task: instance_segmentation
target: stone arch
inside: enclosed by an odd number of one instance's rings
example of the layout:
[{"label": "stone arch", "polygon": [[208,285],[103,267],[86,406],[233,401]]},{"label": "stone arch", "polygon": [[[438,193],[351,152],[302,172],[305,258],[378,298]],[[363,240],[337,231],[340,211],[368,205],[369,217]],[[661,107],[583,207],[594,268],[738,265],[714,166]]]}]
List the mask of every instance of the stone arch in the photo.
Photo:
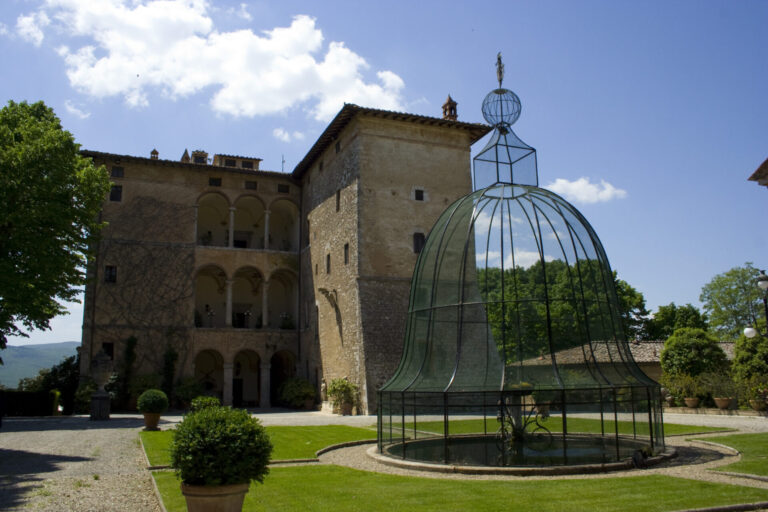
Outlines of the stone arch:
[{"label": "stone arch", "polygon": [[232,327],[237,328],[251,329],[263,327],[264,284],[265,280],[261,271],[257,267],[247,266],[239,269],[235,272],[232,287]]},{"label": "stone arch", "polygon": [[270,398],[272,406],[281,405],[280,398],[280,387],[282,383],[296,375],[296,357],[290,350],[282,350],[275,353],[270,360]]},{"label": "stone arch", "polygon": [[235,202],[233,245],[235,247],[242,248],[265,249],[264,243],[266,216],[266,208],[264,203],[260,197],[252,194],[247,194],[239,197]]},{"label": "stone arch", "polygon": [[221,193],[215,192],[209,192],[200,196],[197,202],[197,225],[196,242],[198,245],[217,246],[228,246],[229,242],[229,232],[228,228],[230,215],[229,210],[230,206],[229,199]]},{"label": "stone arch", "polygon": [[195,300],[194,323],[195,327],[224,327],[226,320],[226,286],[227,276],[224,270],[215,265],[207,265],[198,269],[195,275]]},{"label": "stone arch", "polygon": [[269,229],[269,249],[284,251],[297,251],[299,247],[299,207],[291,200],[282,198],[274,201],[270,204]]},{"label": "stone arch", "polygon": [[234,407],[256,407],[260,405],[260,386],[261,380],[260,357],[255,351],[246,349],[239,352],[235,355],[233,367],[232,397]]},{"label": "stone arch", "polygon": [[287,269],[277,269],[270,275],[267,295],[269,307],[268,314],[269,322],[269,326],[274,328],[293,329],[297,325],[298,319],[298,279],[295,273]]},{"label": "stone arch", "polygon": [[201,383],[204,389],[204,394],[222,399],[224,386],[223,377],[223,357],[218,351],[211,349],[203,349],[195,356],[194,363],[194,376],[197,381]]}]

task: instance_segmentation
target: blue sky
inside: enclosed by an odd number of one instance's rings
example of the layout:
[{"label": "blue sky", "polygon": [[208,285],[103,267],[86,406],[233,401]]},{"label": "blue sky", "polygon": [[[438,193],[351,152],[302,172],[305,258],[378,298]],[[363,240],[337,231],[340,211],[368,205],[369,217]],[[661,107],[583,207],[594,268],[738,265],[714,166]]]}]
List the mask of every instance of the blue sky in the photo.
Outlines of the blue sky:
[{"label": "blue sky", "polygon": [[[178,159],[185,149],[263,157],[262,169],[291,171],[344,102],[440,117],[442,104],[449,93],[458,102],[459,120],[482,123],[480,105],[485,94],[495,87],[495,53],[502,51],[506,69],[505,86],[518,93],[524,108],[514,131],[538,151],[540,185],[559,191],[580,209],[596,230],[618,275],[643,293],[650,310],[669,302],[697,304],[701,287],[715,275],[750,260],[759,268],[768,267],[766,232],[768,190],[746,179],[768,155],[768,1],[671,1],[419,2],[301,1],[263,2],[119,0],[3,0],[0,4],[0,101],[45,100],[85,149],[144,156],[157,147],[161,158]],[[71,315],[52,321],[53,332],[31,334],[30,340],[11,339],[11,344],[80,340],[81,306],[72,304]]]}]

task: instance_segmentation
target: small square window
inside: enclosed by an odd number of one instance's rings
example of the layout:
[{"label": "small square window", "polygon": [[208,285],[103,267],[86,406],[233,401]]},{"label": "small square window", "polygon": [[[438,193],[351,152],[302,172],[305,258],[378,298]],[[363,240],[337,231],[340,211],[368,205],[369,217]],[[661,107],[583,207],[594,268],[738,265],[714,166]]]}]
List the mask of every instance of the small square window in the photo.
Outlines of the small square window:
[{"label": "small square window", "polygon": [[245,169],[253,169],[253,162],[251,161],[242,161],[241,163],[241,167]]},{"label": "small square window", "polygon": [[219,177],[209,177],[209,186],[221,187],[222,183],[222,179]]},{"label": "small square window", "polygon": [[112,265],[105,266],[104,283],[117,283],[117,267]]},{"label": "small square window", "polygon": [[348,243],[344,245],[344,263],[346,266],[349,262],[349,245]]},{"label": "small square window", "polygon": [[230,167],[236,167],[236,160],[234,159],[225,159],[224,164],[225,166]]},{"label": "small square window", "polygon": [[104,342],[106,343],[102,343],[102,350],[111,358],[109,359],[114,359],[114,343],[110,342]]},{"label": "small square window", "polygon": [[337,141],[335,144],[335,152],[338,153],[339,153],[341,149],[340,145],[340,141]]},{"label": "small square window", "polygon": [[413,249],[414,253],[420,253],[424,246],[425,242],[425,234],[417,232],[413,234]]},{"label": "small square window", "polygon": [[113,166],[111,170],[111,177],[120,178],[124,177],[124,168],[120,166]]},{"label": "small square window", "polygon": [[415,200],[419,201],[423,201],[424,199],[424,190],[420,189],[416,189],[415,192]]},{"label": "small square window", "polygon": [[257,190],[257,182],[255,181],[245,181],[245,189],[252,190]]},{"label": "small square window", "polygon": [[205,164],[207,163],[206,158],[205,156],[201,156],[197,155],[199,156],[194,156],[193,160],[195,164]]},{"label": "small square window", "polygon": [[280,193],[289,193],[290,191],[289,185],[283,184],[278,184],[277,187],[277,192]]},{"label": "small square window", "polygon": [[122,199],[122,186],[118,185],[112,185],[110,191],[110,195],[109,197],[110,201],[115,202],[120,202]]}]

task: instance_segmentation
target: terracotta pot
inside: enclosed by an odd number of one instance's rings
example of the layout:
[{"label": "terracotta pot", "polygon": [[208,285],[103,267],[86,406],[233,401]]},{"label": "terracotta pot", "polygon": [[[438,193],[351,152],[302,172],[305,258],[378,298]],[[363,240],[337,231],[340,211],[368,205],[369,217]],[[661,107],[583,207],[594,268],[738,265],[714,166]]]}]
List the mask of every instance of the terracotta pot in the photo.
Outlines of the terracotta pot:
[{"label": "terracotta pot", "polygon": [[764,400],[749,400],[749,403],[753,410],[758,411],[762,411],[766,409],[766,401]]},{"label": "terracotta pot", "polygon": [[158,426],[161,415],[160,413],[143,413],[145,426],[145,430],[150,431],[155,431],[159,430]]},{"label": "terracotta pot", "polygon": [[697,408],[699,405],[700,399],[697,397],[688,397],[683,399],[686,405],[686,407],[691,408]]},{"label": "terracotta pot", "polygon": [[241,512],[245,496],[249,487],[249,483],[218,486],[203,486],[189,485],[182,483],[181,489],[186,501],[188,512]]},{"label": "terracotta pot", "polygon": [[727,397],[718,398],[720,397],[713,397],[714,401],[718,409],[724,410],[729,408],[731,404],[732,398]]},{"label": "terracotta pot", "polygon": [[353,403],[347,403],[345,402],[340,405],[339,409],[341,414],[345,416],[353,414],[352,413]]}]

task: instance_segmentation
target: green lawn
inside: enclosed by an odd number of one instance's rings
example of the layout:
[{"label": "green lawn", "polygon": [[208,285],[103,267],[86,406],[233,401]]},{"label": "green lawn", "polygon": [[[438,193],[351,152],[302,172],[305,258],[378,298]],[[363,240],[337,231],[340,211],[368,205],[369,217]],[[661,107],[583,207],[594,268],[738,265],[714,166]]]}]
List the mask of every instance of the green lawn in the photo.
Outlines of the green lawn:
[{"label": "green lawn", "polygon": [[[326,425],[324,426],[271,426],[265,427],[272,441],[274,448],[272,455],[272,460],[281,460],[314,458],[317,451],[328,446],[340,443],[361,440],[372,440],[376,438],[376,432],[374,428],[362,428],[338,425]],[[153,466],[170,465],[169,448],[173,434],[171,430],[140,433],[150,464]]]},{"label": "green lawn", "polygon": [[742,460],[732,464],[715,468],[719,471],[725,471],[751,474],[764,476],[768,476],[768,433],[756,433],[754,434],[739,434],[703,439],[702,440],[710,441],[729,446],[740,451],[742,455]]},{"label": "green lawn", "polygon": [[[723,431],[728,430],[721,428],[672,424],[664,423],[664,435],[685,435]],[[601,425],[599,420],[586,418],[570,417],[567,424],[569,432],[596,433],[601,432]],[[452,420],[449,427],[451,434],[457,434],[480,433],[484,432],[483,419],[474,419],[470,420]],[[442,421],[427,422],[417,423],[417,430],[424,432],[433,432],[442,434],[444,426]],[[552,416],[547,419],[540,421],[542,425],[553,432],[562,432],[562,419],[557,416]],[[633,434],[632,422],[624,421],[618,421],[618,429],[620,434]],[[490,418],[486,428],[491,432],[495,432],[499,425],[495,418]],[[613,421],[605,421],[605,429],[610,433],[615,429]],[[409,427],[413,428],[413,423],[409,423]]]},{"label": "green lawn", "polygon": [[[734,486],[655,475],[635,477],[587,479],[483,481],[416,478],[365,472],[342,467],[313,465],[308,466],[272,468],[263,485],[253,483],[244,505],[244,511],[286,510],[317,511],[412,511],[428,512],[463,511],[535,510],[539,512],[573,510],[627,511],[662,511],[764,501],[768,501],[768,490]],[[178,480],[172,472],[154,472],[154,476],[168,512],[185,511],[185,506]]]}]

